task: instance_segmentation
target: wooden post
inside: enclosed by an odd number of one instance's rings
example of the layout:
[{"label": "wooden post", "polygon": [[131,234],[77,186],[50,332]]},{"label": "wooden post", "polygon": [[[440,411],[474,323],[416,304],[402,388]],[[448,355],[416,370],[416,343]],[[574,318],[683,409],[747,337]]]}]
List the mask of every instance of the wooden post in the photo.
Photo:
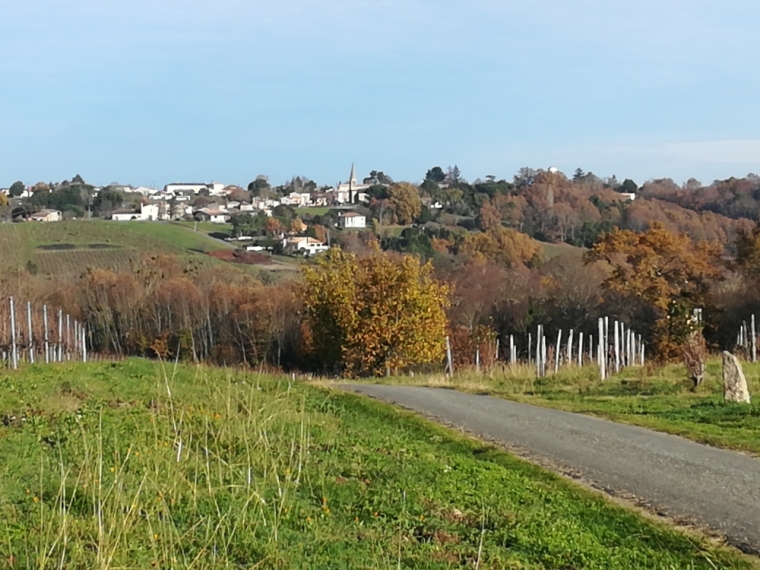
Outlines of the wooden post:
[{"label": "wooden post", "polygon": [[583,336],[584,338],[583,332],[579,332],[578,354],[578,366],[581,367],[583,366]]},{"label": "wooden post", "polygon": [[70,316],[68,313],[66,316],[66,349],[65,347],[66,360],[71,360],[71,342],[70,327],[71,321]]},{"label": "wooden post", "polygon": [[45,362],[48,363],[50,362],[49,339],[48,316],[47,305],[44,305],[43,308],[44,332],[44,342]]},{"label": "wooden post", "polygon": [[63,312],[59,308],[58,319],[58,337],[57,339],[58,343],[58,347],[57,362],[63,362]]},{"label": "wooden post", "polygon": [[515,350],[514,339],[513,335],[510,335],[510,357],[509,355],[510,360],[510,364],[514,364],[515,362]]},{"label": "wooden post", "polygon": [[537,332],[536,360],[536,376],[540,378],[541,376],[541,351],[542,325],[538,325]]},{"label": "wooden post", "polygon": [[606,378],[606,357],[604,348],[603,343],[605,328],[605,319],[599,318],[598,324],[599,330],[599,337],[598,360],[598,364],[599,366],[601,379],[604,381]]},{"label": "wooden post", "polygon": [[495,361],[499,361],[500,349],[500,337],[496,337],[495,350]]},{"label": "wooden post", "polygon": [[480,373],[480,353],[479,349],[476,349],[475,359],[476,361],[476,372],[479,373]]},{"label": "wooden post", "polygon": [[87,343],[86,332],[86,327],[82,326],[84,327],[81,327],[82,341],[82,360],[85,364],[87,361],[87,348],[86,341]]},{"label": "wooden post", "polygon": [[567,358],[567,364],[572,366],[573,362],[573,343],[574,329],[570,329],[569,336],[567,346],[566,354]]},{"label": "wooden post", "polygon": [[620,365],[619,334],[619,325],[618,321],[614,321],[614,348],[615,368],[615,372],[618,373],[620,369]]},{"label": "wooden post", "polygon": [[542,366],[542,377],[546,375],[546,364],[547,356],[546,337],[542,336],[541,342],[542,346],[542,356],[541,360]]},{"label": "wooden post", "polygon": [[447,367],[447,373],[449,376],[453,376],[453,366],[452,355],[449,337],[447,335],[446,340],[446,345]]},{"label": "wooden post", "polygon": [[559,328],[556,347],[555,352],[555,363],[554,370],[555,374],[558,372],[560,359],[561,347],[562,330]]},{"label": "wooden post", "polygon": [[34,351],[34,338],[32,324],[32,306],[31,302],[27,302],[27,319],[28,341],[28,356],[30,364],[34,364],[35,360]]},{"label": "wooden post", "polygon": [[755,322],[755,317],[754,313],[751,317],[751,345],[752,363],[757,362],[757,340]]},{"label": "wooden post", "polygon": [[10,299],[10,315],[11,337],[11,365],[14,370],[18,368],[18,356],[17,349],[16,328],[15,313],[14,300],[12,296]]},{"label": "wooden post", "polygon": [[528,348],[527,352],[528,364],[532,363],[531,362],[532,341],[532,337],[531,333],[528,333]]},{"label": "wooden post", "polygon": [[589,335],[589,342],[588,340],[589,348],[589,362],[593,363],[594,359],[594,352],[593,335]]}]

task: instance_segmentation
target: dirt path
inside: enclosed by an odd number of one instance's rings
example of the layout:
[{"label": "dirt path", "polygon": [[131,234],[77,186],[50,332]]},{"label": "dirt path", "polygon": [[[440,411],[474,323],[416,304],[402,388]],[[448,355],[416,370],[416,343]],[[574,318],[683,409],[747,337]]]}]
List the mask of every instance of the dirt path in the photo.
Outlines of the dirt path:
[{"label": "dirt path", "polygon": [[708,527],[727,537],[730,543],[747,552],[760,554],[760,460],[733,452],[710,447],[670,435],[581,415],[444,389],[378,385],[341,385],[345,389],[399,405],[506,446],[541,463],[615,495],[633,499],[659,514],[702,527]]}]

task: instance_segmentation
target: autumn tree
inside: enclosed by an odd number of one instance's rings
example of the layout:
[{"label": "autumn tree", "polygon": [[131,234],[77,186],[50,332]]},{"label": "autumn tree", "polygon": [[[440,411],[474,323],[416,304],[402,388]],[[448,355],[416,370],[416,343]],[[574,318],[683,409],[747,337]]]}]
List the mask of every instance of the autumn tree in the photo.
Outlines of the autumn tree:
[{"label": "autumn tree", "polygon": [[374,248],[368,256],[361,257],[333,248],[320,258],[316,265],[303,268],[304,284],[301,295],[315,359],[327,370],[341,370],[348,375],[381,375],[391,370],[440,361],[444,356],[447,321],[448,289],[432,277],[432,266],[412,256],[395,257]]},{"label": "autumn tree", "polygon": [[681,348],[691,331],[690,321],[695,309],[705,307],[709,301],[710,286],[722,277],[721,268],[721,258],[722,248],[716,244],[704,242],[693,242],[686,234],[674,234],[665,229],[660,223],[654,222],[644,234],[625,230],[616,230],[603,236],[585,255],[586,264],[601,261],[608,265],[611,273],[604,283],[606,289],[631,297],[639,298],[650,306],[656,316],[653,329],[654,354],[664,360],[680,357]]},{"label": "autumn tree", "polygon": [[409,183],[400,183],[392,185],[389,190],[390,196],[390,202],[399,224],[408,225],[418,218],[421,212],[421,201],[417,187]]},{"label": "autumn tree", "polygon": [[760,277],[760,224],[757,224],[750,232],[740,228],[735,242],[736,250],[736,265],[742,272],[749,277],[754,278]]}]

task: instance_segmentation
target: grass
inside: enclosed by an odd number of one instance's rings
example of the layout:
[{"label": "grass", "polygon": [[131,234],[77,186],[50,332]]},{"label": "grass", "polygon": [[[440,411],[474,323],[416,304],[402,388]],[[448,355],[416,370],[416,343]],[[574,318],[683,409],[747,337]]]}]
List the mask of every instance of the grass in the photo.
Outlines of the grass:
[{"label": "grass", "polygon": [[309,214],[313,216],[322,216],[328,213],[332,209],[329,207],[300,207],[295,209],[297,214]]},{"label": "grass", "polygon": [[80,220],[45,224],[29,223],[0,224],[0,269],[18,269],[35,265],[41,273],[58,275],[70,271],[80,271],[86,267],[117,269],[129,268],[131,262],[146,253],[160,253],[184,256],[196,252],[202,253],[223,249],[225,245],[200,232],[196,233],[178,225],[156,222],[117,222],[97,220],[87,221]]},{"label": "grass", "polygon": [[[624,423],[628,423],[678,435],[715,446],[760,454],[760,405],[724,404],[720,360],[713,359],[708,362],[706,380],[696,391],[692,391],[690,382],[682,365],[671,365],[663,367],[632,367],[601,382],[596,367],[568,368],[546,378],[536,379],[534,369],[525,365],[503,368],[487,374],[477,374],[473,371],[464,371],[449,379],[439,376],[420,376],[413,378],[395,378],[381,380],[395,383],[450,387],[469,392],[488,394],[516,401],[598,416]],[[760,395],[760,364],[743,363],[751,395]]]},{"label": "grass", "polygon": [[179,366],[176,370],[138,359],[125,362],[32,367],[0,377],[0,513],[0,560],[9,568],[460,568],[752,568],[751,560],[693,535],[686,535],[607,502],[603,498],[496,449],[464,437],[392,407],[352,395],[250,373]]}]

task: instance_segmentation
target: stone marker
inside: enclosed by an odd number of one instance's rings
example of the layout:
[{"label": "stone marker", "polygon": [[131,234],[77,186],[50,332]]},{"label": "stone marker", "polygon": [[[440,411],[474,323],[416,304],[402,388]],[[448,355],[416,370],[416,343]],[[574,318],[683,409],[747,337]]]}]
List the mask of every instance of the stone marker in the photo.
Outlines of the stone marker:
[{"label": "stone marker", "polygon": [[724,390],[724,398],[725,402],[743,403],[750,403],[750,396],[748,390],[747,383],[739,361],[734,355],[724,350],[722,363]]}]

